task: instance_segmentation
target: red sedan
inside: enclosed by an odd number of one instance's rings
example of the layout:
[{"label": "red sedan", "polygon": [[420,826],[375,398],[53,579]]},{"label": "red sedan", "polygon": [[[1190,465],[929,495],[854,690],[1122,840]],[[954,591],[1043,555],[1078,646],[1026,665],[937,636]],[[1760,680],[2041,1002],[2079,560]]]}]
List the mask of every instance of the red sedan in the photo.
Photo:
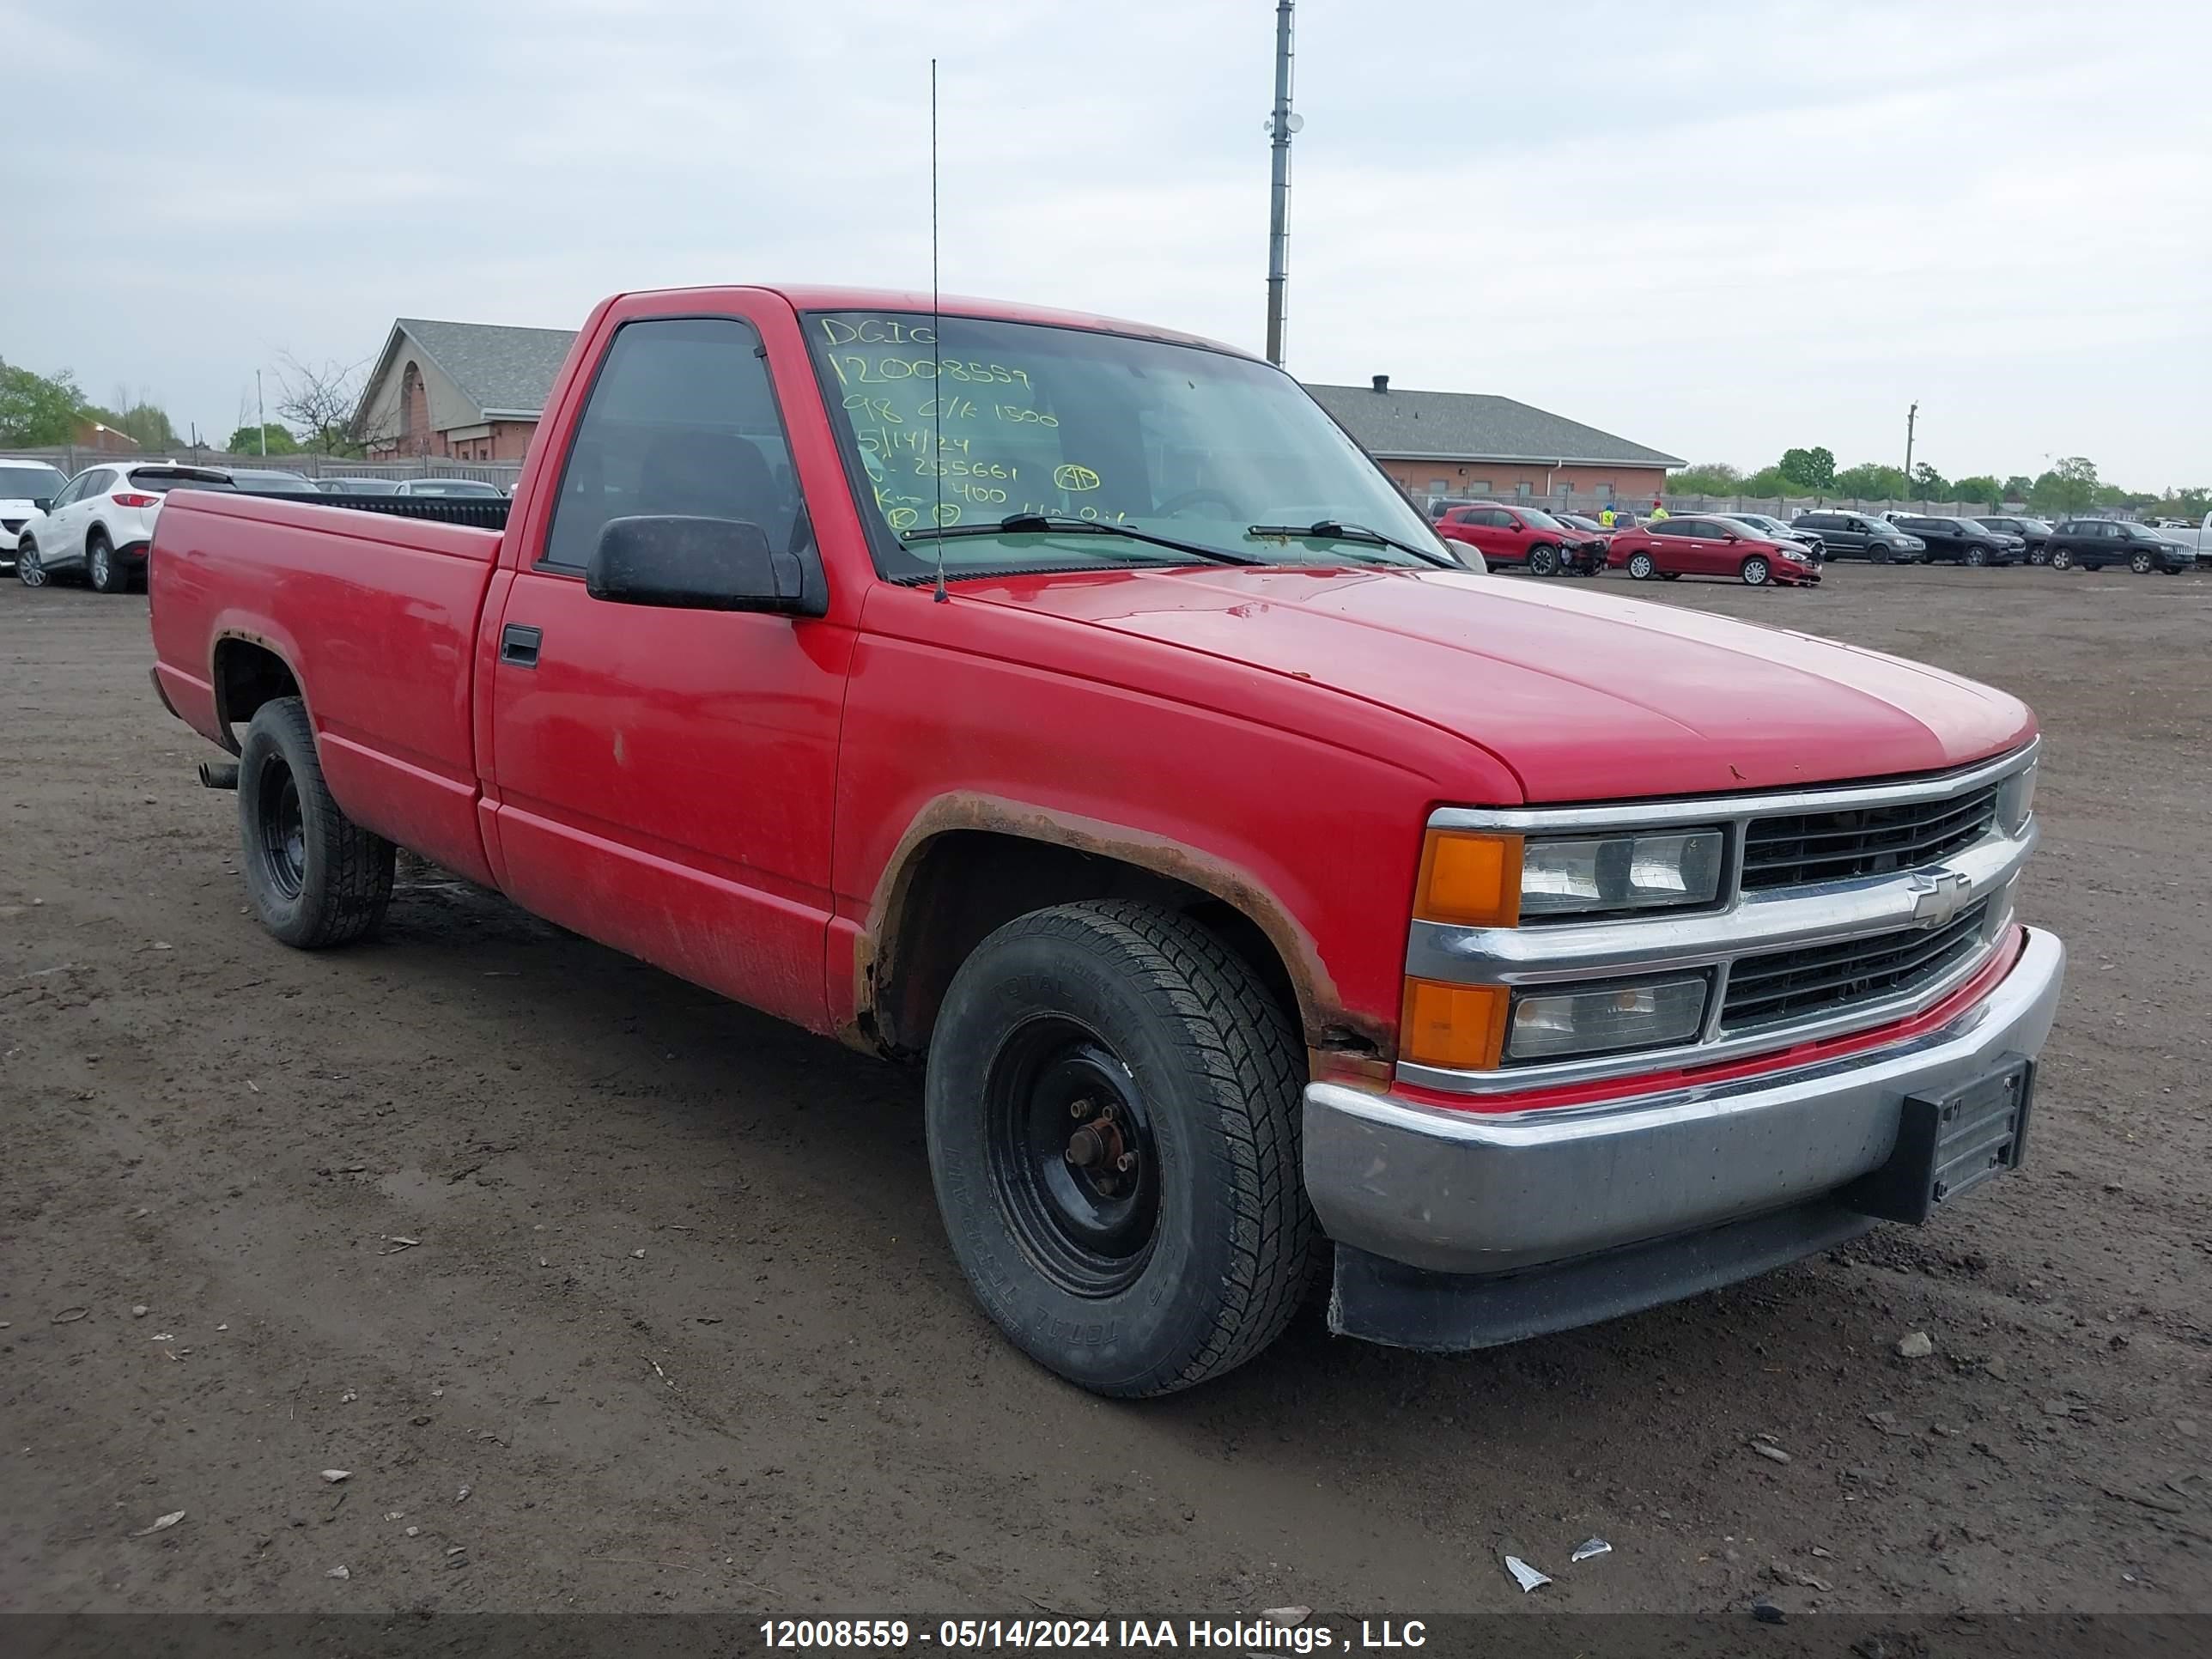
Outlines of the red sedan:
[{"label": "red sedan", "polygon": [[1727,518],[1685,515],[1660,520],[1638,528],[1618,531],[1612,538],[1608,562],[1613,568],[1625,568],[1632,578],[1674,580],[1682,575],[1727,577],[1751,585],[1819,585],[1821,570],[1802,545],[1764,537],[1748,526]]}]

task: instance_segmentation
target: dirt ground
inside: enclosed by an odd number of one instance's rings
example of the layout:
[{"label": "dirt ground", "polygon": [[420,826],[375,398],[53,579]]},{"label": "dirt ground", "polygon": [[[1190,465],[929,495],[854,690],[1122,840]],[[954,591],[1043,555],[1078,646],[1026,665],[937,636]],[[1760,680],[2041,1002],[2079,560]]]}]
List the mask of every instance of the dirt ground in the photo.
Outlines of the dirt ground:
[{"label": "dirt ground", "polygon": [[[1789,1609],[2212,1610],[2212,1046],[2202,986],[2212,949],[2212,579],[1848,567],[1813,593],[1681,583],[1646,597],[1804,629],[1935,661],[2021,693],[2045,720],[2044,842],[2023,906],[2072,947],[2069,1001],[2045,1058],[2031,1164],[1925,1231],[1886,1228],[1836,1256],[1606,1327],[1448,1361],[1337,1341],[1310,1326],[1229,1380],[1161,1403],[1109,1405],[1060,1384],[999,1339],[969,1297],[938,1229],[921,1143],[918,1080],[738,1009],[417,866],[376,944],[324,956],[280,948],[242,914],[232,799],[194,784],[206,747],[154,701],[143,600],[0,585],[0,1606],[42,1610],[696,1609],[1022,1615],[1310,1606],[1351,1611],[1739,1609],[1761,1592]],[[1499,1563],[1510,1548],[1557,1578],[1525,1605]],[[1571,1569],[1569,1550],[1595,1534],[1613,1552]],[[1911,1331],[1933,1337],[1929,1358],[1894,1353]]]}]

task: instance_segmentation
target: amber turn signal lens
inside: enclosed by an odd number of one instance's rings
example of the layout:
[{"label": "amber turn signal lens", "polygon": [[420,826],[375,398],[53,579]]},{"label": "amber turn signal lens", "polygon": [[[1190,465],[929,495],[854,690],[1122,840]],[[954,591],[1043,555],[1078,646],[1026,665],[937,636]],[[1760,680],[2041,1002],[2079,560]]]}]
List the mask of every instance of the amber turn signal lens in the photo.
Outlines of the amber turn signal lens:
[{"label": "amber turn signal lens", "polygon": [[1517,923],[1521,895],[1522,842],[1520,836],[1486,836],[1453,830],[1431,830],[1425,842],[1414,907],[1415,919],[1466,926],[1511,927]]},{"label": "amber turn signal lens", "polygon": [[1472,986],[1408,977],[1407,981],[1399,1056],[1406,1062],[1443,1068],[1487,1070],[1498,1066],[1503,1050],[1510,994],[1506,988]]}]

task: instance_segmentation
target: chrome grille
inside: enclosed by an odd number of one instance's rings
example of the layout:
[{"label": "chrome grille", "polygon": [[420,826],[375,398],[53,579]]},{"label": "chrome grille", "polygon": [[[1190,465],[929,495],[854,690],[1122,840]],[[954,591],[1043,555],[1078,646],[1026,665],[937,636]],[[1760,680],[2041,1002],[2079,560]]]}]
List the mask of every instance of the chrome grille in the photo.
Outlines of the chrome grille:
[{"label": "chrome grille", "polygon": [[1722,1028],[1730,1033],[1832,1012],[1911,994],[1965,960],[1979,946],[1990,902],[1985,898],[1939,928],[1901,930],[1832,944],[1749,956],[1736,960],[1730,971],[1721,1017]]},{"label": "chrome grille", "polygon": [[1748,892],[1910,869],[1933,863],[1980,840],[1991,827],[1999,786],[1993,784],[1967,794],[1947,799],[1753,818],[1746,828],[1741,886]]}]

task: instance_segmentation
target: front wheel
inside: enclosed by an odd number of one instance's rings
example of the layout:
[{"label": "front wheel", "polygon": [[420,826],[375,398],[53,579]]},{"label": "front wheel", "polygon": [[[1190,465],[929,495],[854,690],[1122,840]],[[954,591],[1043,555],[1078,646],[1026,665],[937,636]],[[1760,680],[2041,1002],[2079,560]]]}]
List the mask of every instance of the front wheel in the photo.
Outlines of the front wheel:
[{"label": "front wheel", "polygon": [[2145,575],[2154,573],[2157,562],[2154,556],[2146,551],[2138,550],[2130,555],[2130,568],[2132,573],[2140,575]]},{"label": "front wheel", "polygon": [[1530,549],[1528,563],[1530,574],[1539,577],[1551,577],[1559,573],[1559,550],[1547,544],[1540,544]]},{"label": "front wheel", "polygon": [[2061,571],[2069,570],[2075,567],[2075,560],[2071,550],[2062,548],[2049,552],[2048,563],[2051,568]]},{"label": "front wheel", "polygon": [[1989,564],[1989,555],[1985,549],[1977,547],[1967,549],[1963,561],[1969,568],[1981,568]]},{"label": "front wheel", "polygon": [[16,554],[15,574],[20,583],[26,587],[35,588],[45,586],[48,579],[36,544],[28,538],[20,538]]},{"label": "front wheel", "polygon": [[1762,556],[1752,556],[1742,562],[1740,574],[1744,585],[1756,586],[1767,585],[1771,578],[1771,568],[1767,560]]},{"label": "front wheel", "polygon": [[1213,934],[1177,913],[1146,904],[1099,902],[1060,905],[1015,919],[984,939],[953,976],[930,1046],[924,1115],[933,1180],[952,1249],[980,1303],[1010,1339],[1042,1365],[1105,1396],[1139,1397],[1174,1392],[1226,1372],[1269,1346],[1299,1307],[1314,1270],[1319,1233],[1300,1180],[1302,1053],[1291,1020],[1248,964]]},{"label": "front wheel", "polygon": [[309,950],[347,943],[374,932],[386,911],[394,880],[395,845],[356,825],[338,809],[325,782],[308,716],[301,699],[288,696],[266,702],[254,714],[240,751],[237,791],[245,879],[250,903],[264,928],[283,943]]},{"label": "front wheel", "polygon": [[1626,568],[1629,574],[1633,580],[1650,580],[1657,573],[1655,562],[1651,556],[1644,551],[1632,555]]}]

